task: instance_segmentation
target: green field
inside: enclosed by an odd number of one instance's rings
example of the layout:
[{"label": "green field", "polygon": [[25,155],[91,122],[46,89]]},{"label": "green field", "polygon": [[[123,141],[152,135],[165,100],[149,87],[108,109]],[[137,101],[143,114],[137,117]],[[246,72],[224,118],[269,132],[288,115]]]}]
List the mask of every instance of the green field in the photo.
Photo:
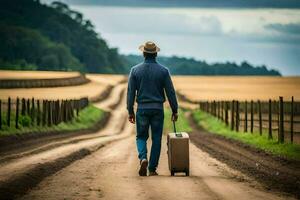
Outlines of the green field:
[{"label": "green field", "polygon": [[[188,119],[183,115],[185,114],[184,111],[181,109],[180,108],[178,113],[179,115],[177,122],[176,123],[176,130],[179,132],[191,132],[192,130],[192,129],[189,125]],[[171,120],[171,113],[172,113],[170,109],[165,109],[164,115],[165,113],[164,124],[164,130],[165,134],[170,132],[174,132],[173,128],[173,124]]]}]

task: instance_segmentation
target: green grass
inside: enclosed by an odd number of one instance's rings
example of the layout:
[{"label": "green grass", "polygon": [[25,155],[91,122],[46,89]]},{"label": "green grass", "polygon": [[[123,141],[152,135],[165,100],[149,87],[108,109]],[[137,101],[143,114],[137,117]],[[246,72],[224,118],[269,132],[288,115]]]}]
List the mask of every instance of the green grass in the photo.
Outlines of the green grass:
[{"label": "green grass", "polygon": [[[181,109],[180,108],[178,113],[179,115],[177,122],[176,123],[176,128],[177,132],[188,132],[192,131],[192,129],[189,125],[187,118],[184,115],[184,111]],[[165,109],[164,114],[165,114],[164,123],[164,132],[166,133],[170,132],[174,132],[173,128],[173,124],[171,120],[171,115],[172,113],[170,109]]]},{"label": "green grass", "polygon": [[42,132],[59,131],[72,131],[86,129],[91,127],[100,120],[104,117],[104,111],[101,110],[92,105],[89,105],[89,106],[80,111],[79,116],[74,118],[73,120],[67,123],[63,122],[57,125],[53,125],[49,127],[47,126],[37,126],[36,123],[32,126],[30,126],[31,120],[28,116],[23,117],[23,118],[19,120],[23,122],[19,123],[20,128],[18,129],[15,128],[14,116],[13,115],[11,121],[11,125],[10,127],[6,126],[3,126],[2,130],[0,130],[0,138],[1,136],[12,135],[19,135],[33,132],[44,133]]},{"label": "green grass", "polygon": [[267,134],[259,135],[259,133],[255,132],[253,134],[249,133],[239,132],[233,131],[223,122],[214,117],[209,114],[198,110],[193,112],[193,117],[197,123],[209,132],[224,136],[224,137],[240,141],[256,148],[263,150],[272,154],[287,158],[296,160],[300,160],[300,145],[298,144],[285,143],[283,144],[278,143],[276,140],[268,140]]}]

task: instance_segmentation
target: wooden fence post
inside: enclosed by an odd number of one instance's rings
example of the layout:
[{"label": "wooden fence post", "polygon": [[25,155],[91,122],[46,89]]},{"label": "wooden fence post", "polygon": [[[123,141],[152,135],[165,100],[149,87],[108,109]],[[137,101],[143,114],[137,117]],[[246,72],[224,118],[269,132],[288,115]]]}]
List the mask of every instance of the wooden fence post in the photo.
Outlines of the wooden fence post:
[{"label": "wooden fence post", "polygon": [[65,121],[65,102],[63,99],[61,102],[61,108],[60,106],[61,111],[61,115],[63,115],[61,117],[63,118],[61,118],[64,123]]},{"label": "wooden fence post", "polygon": [[51,117],[52,115],[51,120],[52,120],[51,123],[54,124],[55,124],[55,101],[52,100],[51,103]]},{"label": "wooden fence post", "polygon": [[[207,113],[209,113],[210,109],[210,103],[211,102],[207,101]],[[79,107],[81,110],[81,100],[79,100]]]},{"label": "wooden fence post", "polygon": [[259,134],[262,135],[262,116],[261,103],[259,99],[258,101],[258,107],[259,121]]},{"label": "wooden fence post", "polygon": [[69,103],[69,108],[70,122],[73,118],[72,113],[72,100],[70,100]]},{"label": "wooden fence post", "polygon": [[52,105],[52,101],[48,101],[47,104],[48,119],[48,126],[51,126],[52,124],[52,115],[51,117],[52,113],[51,114],[52,110],[51,111],[52,106],[51,103]]},{"label": "wooden fence post", "polygon": [[27,99],[27,106],[26,107],[27,111],[27,115],[30,116],[30,101],[31,100]]},{"label": "wooden fence post", "polygon": [[268,139],[272,139],[273,138],[272,135],[272,101],[273,100],[269,99],[269,108],[268,112],[269,116],[269,129],[268,134],[269,132],[268,136]]},{"label": "wooden fence post", "polygon": [[31,125],[33,126],[34,125],[35,117],[35,103],[34,98],[32,98],[31,113]]},{"label": "wooden fence post", "polygon": [[[209,114],[211,110],[210,107],[211,109],[211,104],[209,100],[207,103],[208,103],[208,112]],[[82,107],[81,103],[81,99],[80,102],[80,111],[81,109],[81,105]]]},{"label": "wooden fence post", "polygon": [[[77,99],[76,101],[76,113],[78,118],[79,114],[79,104],[78,106],[79,103]],[[202,101],[202,107],[201,105],[202,109],[203,111],[203,105],[204,105]]]},{"label": "wooden fence post", "polygon": [[51,99],[50,103],[51,101],[50,106],[51,104],[50,109],[51,113],[50,111],[51,115],[51,125],[55,124],[54,123],[54,117],[55,119],[54,111],[54,107],[55,107],[53,99],[52,101]]},{"label": "wooden fence post", "polygon": [[234,130],[234,112],[235,114],[234,110],[234,106],[235,102],[236,101],[232,100],[231,105],[231,113],[230,111],[231,115],[231,130]]},{"label": "wooden fence post", "polygon": [[2,102],[0,99],[0,131],[2,128]]},{"label": "wooden fence post", "polygon": [[57,124],[61,123],[60,122],[60,102],[58,99],[56,103],[57,119]]},{"label": "wooden fence post", "polygon": [[57,114],[56,109],[56,101],[53,100],[52,103],[52,122],[55,126],[56,122],[56,112]]},{"label": "wooden fence post", "polygon": [[60,106],[59,101],[58,99],[56,102],[56,125],[60,123],[60,118],[59,120],[60,115],[60,111],[59,106]]},{"label": "wooden fence post", "polygon": [[54,101],[54,116],[55,114],[54,120],[54,124],[57,125],[58,123],[58,112],[59,114],[58,110],[57,101],[58,100]]},{"label": "wooden fence post", "polygon": [[221,101],[221,120],[224,121],[224,101]]},{"label": "wooden fence post", "polygon": [[72,111],[73,113],[72,106],[72,100],[70,100],[70,110],[69,108],[70,116],[70,120],[74,119],[73,118],[73,116]]},{"label": "wooden fence post", "polygon": [[56,100],[56,117],[57,119],[56,124],[59,124],[60,122],[60,101],[58,100]]},{"label": "wooden fence post", "polygon": [[253,104],[253,100],[251,100],[250,109],[250,129],[251,133],[253,133],[254,121],[254,113]]},{"label": "wooden fence post", "polygon": [[219,120],[218,111],[218,101],[216,101],[215,104],[215,111],[216,111],[215,115]]},{"label": "wooden fence post", "polygon": [[291,143],[293,143],[294,125],[293,127],[294,123],[294,98],[292,95],[291,106],[291,111],[290,126],[290,135]]},{"label": "wooden fence post", "polygon": [[66,115],[66,121],[69,121],[70,117],[69,119],[69,100],[66,100],[66,105],[65,109]]},{"label": "wooden fence post", "polygon": [[68,100],[66,100],[65,103],[65,109],[64,113],[65,111],[65,115],[66,123],[69,119],[68,118]]},{"label": "wooden fence post", "polygon": [[220,112],[220,101],[218,101],[217,104],[217,111],[218,119],[222,118],[221,117]]},{"label": "wooden fence post", "polygon": [[215,101],[215,115],[218,119],[218,101]]},{"label": "wooden fence post", "polygon": [[43,106],[42,111],[42,126],[45,126],[46,124],[46,114],[47,110],[46,112],[47,105],[46,100],[43,100],[43,104],[42,102]]},{"label": "wooden fence post", "polygon": [[279,104],[279,133],[278,140],[280,143],[284,143],[284,112],[283,101],[283,97],[280,97]]},{"label": "wooden fence post", "polygon": [[11,112],[11,99],[9,96],[8,100],[8,104],[7,107],[8,105],[7,110],[7,124],[9,128],[10,126]]},{"label": "wooden fence post", "polygon": [[228,103],[229,102],[225,101],[225,123],[228,127],[229,122],[228,124]]},{"label": "wooden fence post", "polygon": [[239,116],[239,102],[237,99],[236,104],[236,121],[235,119],[236,123],[235,121],[236,129],[237,133],[239,130],[239,123],[240,125]]},{"label": "wooden fence post", "polygon": [[16,105],[16,111],[15,122],[15,126],[18,130],[19,127],[18,125],[19,117],[19,99],[17,96]]},{"label": "wooden fence post", "polygon": [[23,115],[23,117],[26,113],[26,103],[24,98],[22,98],[22,104],[21,111],[21,115]]},{"label": "wooden fence post", "polygon": [[213,116],[216,116],[216,101],[214,99],[213,104]]},{"label": "wooden fence post", "polygon": [[[208,100],[207,102],[207,113],[209,113],[210,109],[210,104]],[[81,100],[79,100],[79,106],[81,109]]]},{"label": "wooden fence post", "polygon": [[68,100],[68,106],[67,110],[68,114],[68,120],[69,122],[72,118],[71,117],[71,100]]},{"label": "wooden fence post", "polygon": [[63,104],[61,103],[64,101],[60,100],[59,103],[59,122],[60,124],[63,120],[63,115],[62,108]]},{"label": "wooden fence post", "polygon": [[54,124],[55,126],[56,122],[56,103],[53,99],[52,104],[52,124]]},{"label": "wooden fence post", "polygon": [[37,126],[40,126],[41,122],[40,124],[41,120],[41,115],[40,104],[40,100],[37,100]]},{"label": "wooden fence post", "polygon": [[244,119],[245,117],[244,122],[244,132],[247,132],[248,130],[248,114],[247,103],[247,99],[245,102],[245,114]]},{"label": "wooden fence post", "polygon": [[65,110],[66,114],[65,112],[66,116],[66,122],[69,121],[69,111],[68,113],[69,107],[69,100],[66,100],[65,105]]}]

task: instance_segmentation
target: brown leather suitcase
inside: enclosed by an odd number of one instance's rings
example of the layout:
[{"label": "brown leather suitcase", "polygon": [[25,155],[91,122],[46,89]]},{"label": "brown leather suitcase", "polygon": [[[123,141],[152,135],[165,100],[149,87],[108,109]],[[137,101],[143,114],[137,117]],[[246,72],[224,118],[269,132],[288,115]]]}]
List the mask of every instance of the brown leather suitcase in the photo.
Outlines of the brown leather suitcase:
[{"label": "brown leather suitcase", "polygon": [[169,133],[167,137],[167,141],[168,149],[167,154],[168,152],[168,157],[169,169],[171,173],[171,176],[173,176],[178,172],[184,172],[188,177],[189,175],[189,135],[185,132],[176,132],[175,122],[173,122],[174,126],[174,133]]}]

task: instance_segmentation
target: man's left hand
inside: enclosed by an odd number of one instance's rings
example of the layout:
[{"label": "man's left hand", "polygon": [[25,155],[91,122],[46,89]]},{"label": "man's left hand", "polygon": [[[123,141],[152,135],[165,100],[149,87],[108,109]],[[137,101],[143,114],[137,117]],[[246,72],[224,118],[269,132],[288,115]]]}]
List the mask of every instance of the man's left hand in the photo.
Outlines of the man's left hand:
[{"label": "man's left hand", "polygon": [[171,120],[175,122],[177,121],[178,117],[178,113],[172,113]]}]

